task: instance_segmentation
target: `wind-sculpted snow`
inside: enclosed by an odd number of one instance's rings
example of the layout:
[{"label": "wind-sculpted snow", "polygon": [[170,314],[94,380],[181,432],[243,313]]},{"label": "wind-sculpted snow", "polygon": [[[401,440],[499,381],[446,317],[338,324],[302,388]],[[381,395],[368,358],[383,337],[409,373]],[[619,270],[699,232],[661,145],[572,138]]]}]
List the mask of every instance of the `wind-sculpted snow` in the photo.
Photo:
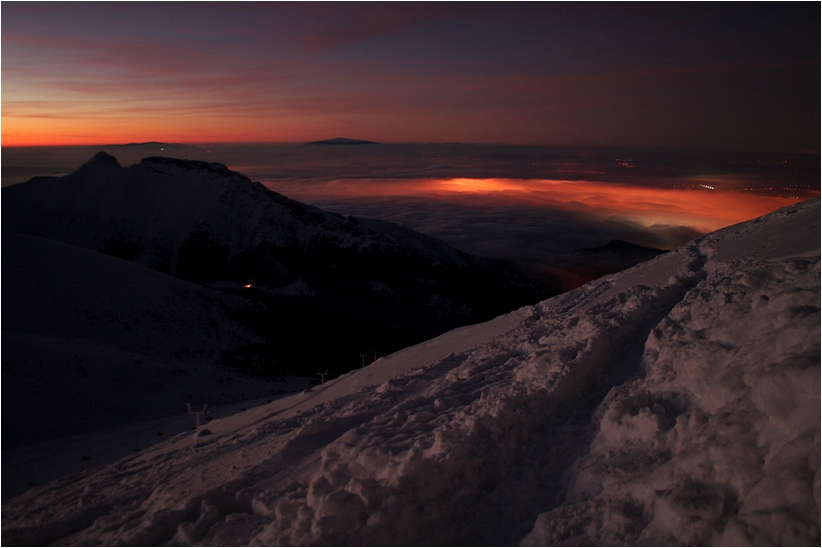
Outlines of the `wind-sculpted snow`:
[{"label": "wind-sculpted snow", "polygon": [[687,294],[651,333],[646,344],[644,375],[612,390],[595,415],[600,428],[586,456],[574,465],[566,504],[540,516],[526,544],[655,544],[790,545],[819,543],[819,336],[819,257],[777,261],[741,260],[714,266],[708,278]]},{"label": "wind-sculpted snow", "polygon": [[3,543],[10,544],[386,545],[539,544],[568,545],[681,544],[819,544],[820,332],[819,199],[705,237],[655,260],[489,322],[455,331],[398,353],[306,393],[209,424],[207,432],[175,438],[154,449],[82,477],[67,478],[13,500],[3,506]]}]

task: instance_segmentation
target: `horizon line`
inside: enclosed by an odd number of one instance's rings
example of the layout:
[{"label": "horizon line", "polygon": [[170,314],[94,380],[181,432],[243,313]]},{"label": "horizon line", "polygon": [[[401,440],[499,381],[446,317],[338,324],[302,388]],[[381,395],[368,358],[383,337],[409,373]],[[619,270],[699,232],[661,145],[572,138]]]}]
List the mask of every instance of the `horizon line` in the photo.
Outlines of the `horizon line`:
[{"label": "horizon line", "polygon": [[[547,143],[504,143],[461,141],[376,141],[371,144],[382,145],[453,145],[513,147],[576,148],[615,149],[706,152],[794,154],[817,155],[822,154],[822,150],[818,149],[803,150],[783,149],[754,149],[723,147],[714,148],[693,146],[677,146],[601,144],[569,144]],[[181,146],[228,145],[306,145],[313,141],[296,141],[255,140],[251,141],[148,141],[117,143],[91,143],[67,144],[63,143],[43,144],[0,144],[0,149],[47,148],[80,148],[143,146],[158,145]]]}]

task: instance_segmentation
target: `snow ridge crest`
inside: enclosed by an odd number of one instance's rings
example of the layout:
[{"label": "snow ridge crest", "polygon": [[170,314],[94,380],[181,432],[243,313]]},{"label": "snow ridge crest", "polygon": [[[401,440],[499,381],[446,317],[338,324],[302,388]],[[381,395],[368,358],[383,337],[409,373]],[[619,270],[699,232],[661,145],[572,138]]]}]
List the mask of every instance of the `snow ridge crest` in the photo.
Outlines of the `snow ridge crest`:
[{"label": "snow ridge crest", "polygon": [[188,172],[195,172],[215,174],[227,178],[239,177],[247,181],[251,181],[246,176],[238,172],[230,170],[225,164],[214,162],[209,162],[197,160],[189,160],[157,156],[153,156],[142,159],[139,165],[147,167],[162,172],[168,172],[180,170]]}]

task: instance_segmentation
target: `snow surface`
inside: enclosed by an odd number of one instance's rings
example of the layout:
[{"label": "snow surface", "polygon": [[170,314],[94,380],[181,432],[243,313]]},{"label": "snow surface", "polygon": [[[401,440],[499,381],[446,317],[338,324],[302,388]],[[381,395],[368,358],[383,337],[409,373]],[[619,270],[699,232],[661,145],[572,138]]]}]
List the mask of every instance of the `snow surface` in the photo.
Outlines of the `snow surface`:
[{"label": "snow surface", "polygon": [[168,276],[133,263],[64,243],[3,230],[2,323],[3,472],[20,473],[17,468],[8,468],[4,450],[26,444],[118,426],[141,420],[161,418],[180,409],[187,402],[217,405],[281,393],[281,383],[263,381],[219,364],[221,352],[233,353],[246,342],[255,342],[260,338],[237,318],[256,303]]},{"label": "snow surface", "polygon": [[604,545],[639,544],[820,544],[820,202],[817,198],[711,234],[647,263],[486,323],[462,328],[394,354],[312,390],[212,422],[194,434],[182,434],[114,464],[36,488],[3,504],[3,544],[203,545],[342,544],[526,544]]},{"label": "snow surface", "polygon": [[[187,413],[181,404],[175,413],[169,416],[140,420],[138,415],[134,416],[130,424],[109,429],[83,433],[19,447],[4,447],[2,453],[3,470],[2,499],[6,500],[23,493],[34,486],[38,486],[71,474],[75,474],[111,463],[159,443],[167,438],[183,432],[195,430],[195,418]],[[278,394],[258,399],[217,406],[209,406],[206,414],[201,415],[201,423],[206,424],[211,420],[235,414],[302,390],[309,384],[308,379],[301,377],[285,377],[278,384]],[[194,409],[203,409],[195,404]],[[252,391],[247,385],[245,390]]]}]

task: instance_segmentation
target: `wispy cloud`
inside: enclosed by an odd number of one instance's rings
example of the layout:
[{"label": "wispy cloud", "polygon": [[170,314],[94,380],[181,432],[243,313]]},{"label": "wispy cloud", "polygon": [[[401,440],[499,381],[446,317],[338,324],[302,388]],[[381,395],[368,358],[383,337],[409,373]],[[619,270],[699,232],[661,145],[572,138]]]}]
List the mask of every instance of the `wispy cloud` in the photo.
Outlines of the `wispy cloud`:
[{"label": "wispy cloud", "polygon": [[[634,144],[682,146],[813,147],[818,143],[818,127],[806,113],[819,111],[819,28],[810,34],[800,15],[811,8],[726,7],[598,6],[526,3],[101,3],[92,4],[10,3],[2,9],[3,116],[24,119],[100,119],[150,121],[153,113],[179,112],[181,135],[192,116],[208,118],[212,127],[233,128],[225,139],[239,138],[241,119],[249,125],[247,139],[291,139],[361,128],[378,140],[454,140],[525,143]],[[48,138],[44,127],[31,127],[33,140]]]}]

